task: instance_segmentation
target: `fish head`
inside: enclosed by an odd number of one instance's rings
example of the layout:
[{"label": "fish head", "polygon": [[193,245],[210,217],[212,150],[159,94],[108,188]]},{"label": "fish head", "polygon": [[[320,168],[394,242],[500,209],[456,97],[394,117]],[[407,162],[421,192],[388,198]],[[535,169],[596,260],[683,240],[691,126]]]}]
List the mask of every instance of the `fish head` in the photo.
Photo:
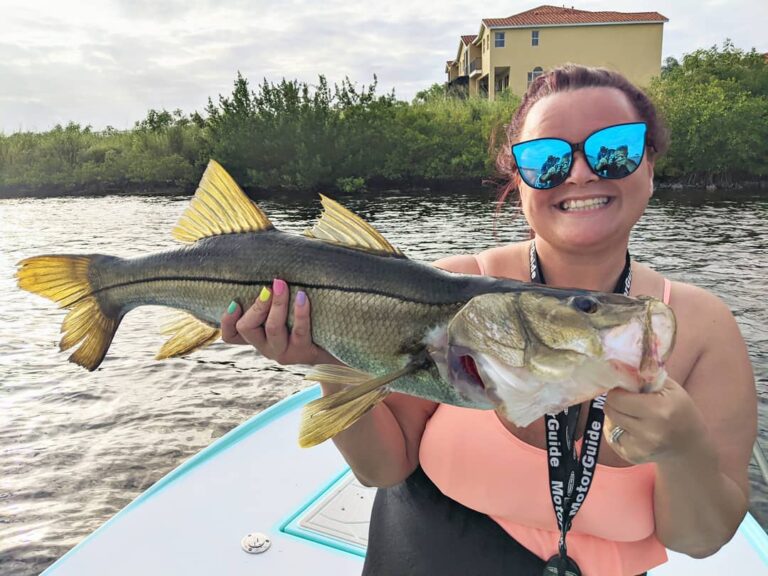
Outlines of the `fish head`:
[{"label": "fish head", "polygon": [[633,298],[612,294],[547,289],[485,294],[472,298],[448,323],[439,357],[433,354],[442,376],[463,394],[490,402],[518,425],[526,425],[540,416],[592,398],[617,385],[635,391],[647,391],[659,388],[665,377],[664,364],[673,348],[676,323],[671,309],[660,301],[650,298]]}]

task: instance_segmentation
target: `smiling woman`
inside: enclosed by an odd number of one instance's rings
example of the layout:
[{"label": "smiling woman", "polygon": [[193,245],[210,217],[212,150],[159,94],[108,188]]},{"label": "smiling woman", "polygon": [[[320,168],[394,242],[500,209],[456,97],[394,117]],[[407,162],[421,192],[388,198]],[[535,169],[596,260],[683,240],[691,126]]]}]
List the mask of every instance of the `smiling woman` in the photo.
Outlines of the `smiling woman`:
[{"label": "smiling woman", "polygon": [[[509,244],[473,255],[450,257],[435,264],[454,273],[479,274],[665,300],[674,311],[678,321],[677,344],[666,365],[669,376],[654,393],[614,391],[562,413],[517,426],[501,411],[480,411],[391,395],[334,440],[360,481],[380,488],[374,504],[364,574],[541,574],[636,575],[664,562],[667,548],[696,557],[709,556],[731,538],[746,512],[748,496],[747,468],[756,431],[756,401],[752,372],[744,343],[731,313],[719,299],[699,288],[669,281],[628,255],[629,236],[653,193],[653,164],[667,146],[665,133],[648,98],[618,73],[569,65],[540,76],[531,85],[507,130],[508,142],[499,155],[498,165],[509,180],[501,200],[515,192],[536,240]],[[287,308],[277,291],[272,299],[221,319],[227,341],[254,344],[261,352],[287,363],[335,362],[326,352],[289,334],[285,323]],[[483,543],[482,554],[464,545],[468,540]],[[308,314],[300,327],[302,333],[312,333]],[[584,455],[572,438],[584,435]],[[326,395],[337,389],[326,384]]]}]

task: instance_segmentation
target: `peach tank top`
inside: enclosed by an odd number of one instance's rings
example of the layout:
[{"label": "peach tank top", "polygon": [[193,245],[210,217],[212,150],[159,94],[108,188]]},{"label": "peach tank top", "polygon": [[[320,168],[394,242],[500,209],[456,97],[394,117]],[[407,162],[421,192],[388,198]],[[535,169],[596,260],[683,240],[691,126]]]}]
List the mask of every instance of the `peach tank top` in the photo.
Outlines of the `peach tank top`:
[{"label": "peach tank top", "polygon": [[[545,561],[558,552],[559,533],[549,492],[546,450],[525,443],[507,430],[493,410],[478,410],[440,405],[428,422],[420,446],[420,463],[426,474],[445,495],[470,508],[488,515],[516,540]],[[667,561],[666,549],[655,536],[653,503],[655,464],[647,464],[618,468],[598,464],[590,493],[575,518],[567,539],[569,555],[574,558],[585,576],[635,576]],[[671,284],[665,278],[664,301],[668,304]]]}]

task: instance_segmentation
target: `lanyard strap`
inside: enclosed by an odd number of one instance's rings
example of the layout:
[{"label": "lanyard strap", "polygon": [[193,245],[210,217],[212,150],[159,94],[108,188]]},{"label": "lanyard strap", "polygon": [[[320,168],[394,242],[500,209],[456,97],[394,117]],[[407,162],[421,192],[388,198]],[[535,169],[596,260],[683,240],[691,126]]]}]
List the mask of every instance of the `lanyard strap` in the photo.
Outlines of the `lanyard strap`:
[{"label": "lanyard strap", "polygon": [[[627,251],[625,259],[625,266],[615,285],[613,293],[629,296],[632,279],[631,260],[629,251]],[[532,283],[547,284],[541,269],[538,256],[535,245],[535,239],[530,242],[529,260],[530,258],[530,275]]]},{"label": "lanyard strap", "polygon": [[566,555],[566,535],[571,526],[573,520],[585,500],[591,486],[598,459],[604,416],[603,407],[606,395],[601,395],[593,400],[590,405],[581,453],[578,457],[574,440],[576,424],[580,413],[580,405],[574,406],[556,415],[545,415],[550,491],[551,497],[560,532],[559,550],[562,557]]},{"label": "lanyard strap", "polygon": [[[559,553],[563,562],[567,557],[566,536],[574,518],[587,496],[594,476],[600,448],[604,418],[603,406],[605,401],[605,395],[600,395],[590,403],[580,456],[577,452],[575,443],[576,429],[581,410],[581,405],[573,406],[556,415],[545,414],[547,453],[550,493],[560,532]],[[630,253],[627,251],[624,268],[616,283],[614,293],[629,295],[632,277]],[[534,239],[530,246],[530,266],[531,282],[546,284],[539,262]]]}]

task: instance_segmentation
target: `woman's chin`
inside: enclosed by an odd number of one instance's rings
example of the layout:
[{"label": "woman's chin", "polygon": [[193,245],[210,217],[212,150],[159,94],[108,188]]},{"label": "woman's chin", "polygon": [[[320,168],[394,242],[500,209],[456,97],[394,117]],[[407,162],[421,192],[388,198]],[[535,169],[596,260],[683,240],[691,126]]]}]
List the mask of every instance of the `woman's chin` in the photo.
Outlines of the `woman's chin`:
[{"label": "woman's chin", "polygon": [[573,226],[560,226],[555,232],[555,236],[560,244],[567,250],[580,249],[586,249],[598,247],[602,247],[607,244],[614,244],[620,241],[620,237],[628,235],[628,231],[622,235],[621,231],[614,220],[609,225]]}]

